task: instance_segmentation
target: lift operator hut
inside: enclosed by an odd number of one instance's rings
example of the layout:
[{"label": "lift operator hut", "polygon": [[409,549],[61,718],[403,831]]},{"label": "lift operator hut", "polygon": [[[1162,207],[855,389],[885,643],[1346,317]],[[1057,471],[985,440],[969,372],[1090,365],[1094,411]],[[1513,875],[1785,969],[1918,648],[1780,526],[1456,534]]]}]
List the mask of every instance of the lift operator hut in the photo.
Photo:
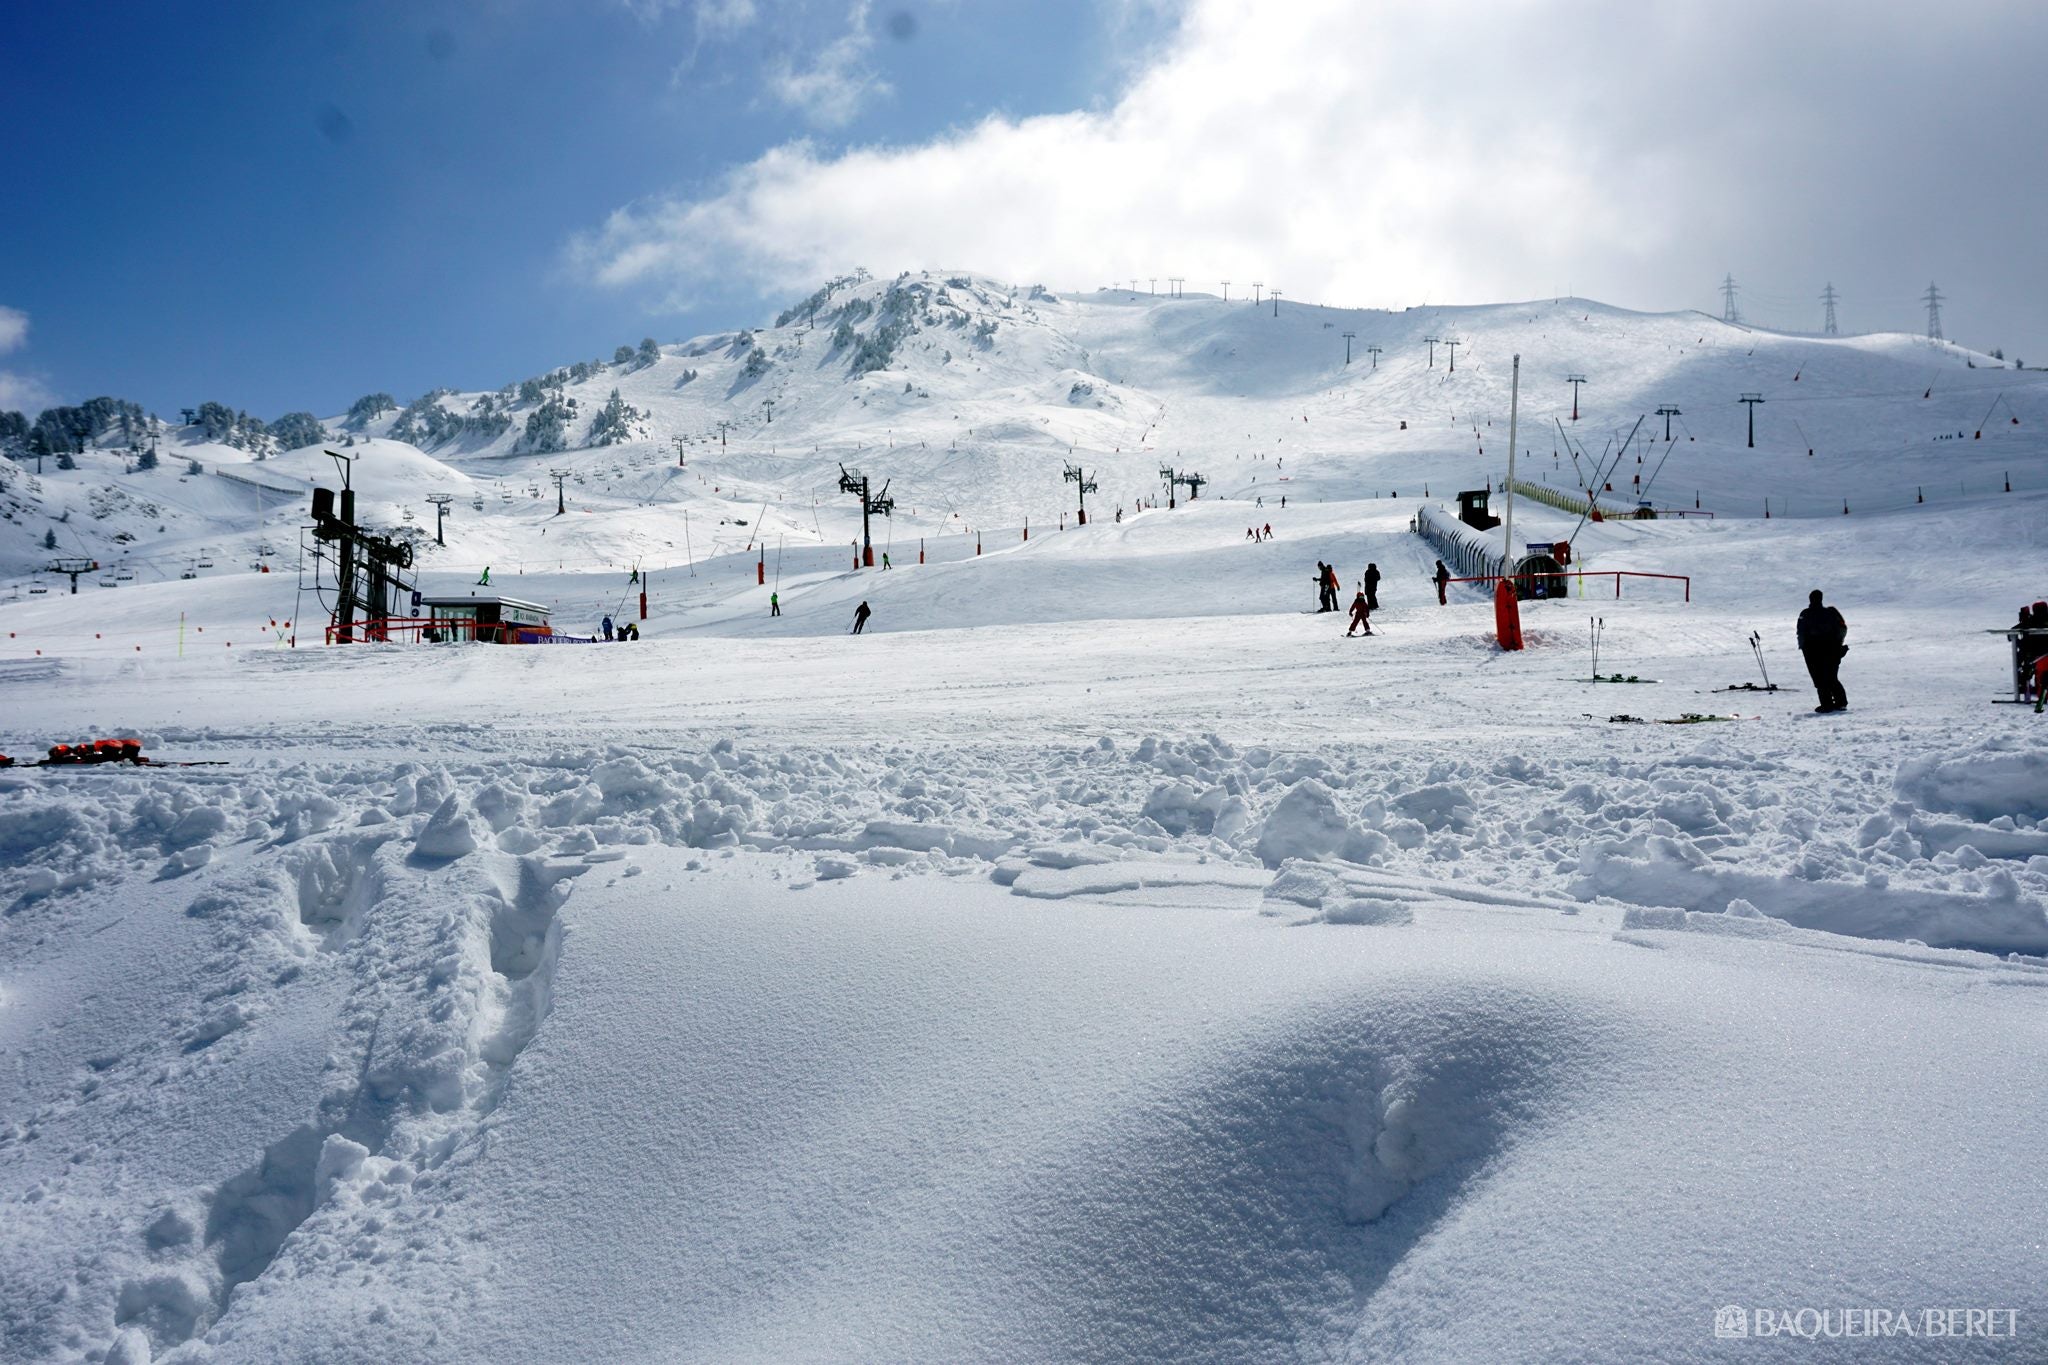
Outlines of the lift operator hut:
[{"label": "lift operator hut", "polygon": [[433,623],[426,635],[433,640],[476,640],[501,643],[545,643],[554,635],[548,620],[549,607],[505,596],[469,596],[461,597],[426,597],[421,600]]}]

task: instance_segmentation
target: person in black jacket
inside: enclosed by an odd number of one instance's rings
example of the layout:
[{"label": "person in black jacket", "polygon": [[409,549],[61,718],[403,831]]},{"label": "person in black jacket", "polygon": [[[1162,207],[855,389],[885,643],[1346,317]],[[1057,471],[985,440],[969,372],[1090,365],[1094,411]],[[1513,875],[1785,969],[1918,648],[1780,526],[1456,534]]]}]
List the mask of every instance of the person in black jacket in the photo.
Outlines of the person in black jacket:
[{"label": "person in black jacket", "polygon": [[1800,615],[1797,622],[1797,642],[1819,696],[1818,714],[1847,710],[1847,698],[1839,679],[1840,661],[1847,652],[1845,620],[1836,608],[1823,605],[1823,594],[1819,589],[1809,593],[1809,605]]},{"label": "person in black jacket", "polygon": [[1369,610],[1379,610],[1377,591],[1382,576],[1375,563],[1370,563],[1363,577],[1363,587]]}]

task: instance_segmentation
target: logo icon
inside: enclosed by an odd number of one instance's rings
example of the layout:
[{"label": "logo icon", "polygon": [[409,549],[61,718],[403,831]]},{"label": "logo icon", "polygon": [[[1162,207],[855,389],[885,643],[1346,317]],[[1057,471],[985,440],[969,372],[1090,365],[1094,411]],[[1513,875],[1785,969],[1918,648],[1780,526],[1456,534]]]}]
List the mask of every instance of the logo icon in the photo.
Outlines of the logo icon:
[{"label": "logo icon", "polygon": [[1727,1305],[1716,1310],[1714,1320],[1714,1333],[1717,1338],[1746,1338],[1749,1334],[1748,1314],[1744,1308],[1736,1305]]}]

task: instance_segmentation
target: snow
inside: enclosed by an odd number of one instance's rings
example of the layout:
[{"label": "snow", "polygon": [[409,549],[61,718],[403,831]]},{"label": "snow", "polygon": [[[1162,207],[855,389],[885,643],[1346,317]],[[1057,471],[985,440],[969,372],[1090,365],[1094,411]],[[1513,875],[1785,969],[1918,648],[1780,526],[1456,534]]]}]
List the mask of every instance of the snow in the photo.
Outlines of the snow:
[{"label": "snow", "polygon": [[[0,752],[115,734],[215,767],[0,772],[0,1357],[25,1360],[1034,1358],[1716,1359],[1716,1308],[2014,1308],[2024,1338],[2042,1308],[2041,1015],[2048,979],[2048,732],[2009,696],[2001,626],[2045,588],[2039,380],[1909,338],[1787,338],[1572,301],[1391,315],[1132,298],[1034,299],[975,280],[864,377],[795,326],[755,334],[776,366],[740,386],[746,346],[708,338],[570,390],[592,411],[613,385],[648,414],[636,443],[535,457],[491,441],[425,452],[385,438],[390,413],[350,445],[361,505],[387,525],[434,490],[457,494],[446,551],[421,548],[425,588],[463,592],[488,558],[495,588],[555,605],[559,626],[633,617],[629,562],[655,569],[641,642],[568,648],[318,644],[323,607],[294,571],[305,486],[332,480],[324,454],[197,451],[209,474],[121,473],[113,451],[33,481],[11,468],[0,571],[33,568],[45,515],[70,506],[83,552],[161,537],[130,583],[0,599]],[[1463,585],[1439,608],[1411,517],[1502,468],[1505,348],[1523,349],[1525,433],[1560,404],[1531,390],[1549,369],[1596,372],[1604,415],[1676,400],[1687,416],[1666,470],[1725,515],[1578,526],[1575,564],[1687,575],[1524,604],[1526,652],[1498,652],[1486,595]],[[1846,714],[1813,716],[1790,621],[1817,585],[1850,621]],[[840,457],[897,482],[891,572],[850,573],[851,506],[834,492]],[[1315,561],[1385,573],[1370,640],[1311,610]],[[1816,443],[1749,450],[1720,390],[1772,388]],[[1165,460],[1215,479],[1193,505],[1134,510]],[[1323,322],[1372,322],[1381,369],[1332,366]],[[1103,470],[1087,528],[1058,524],[1065,460]],[[2023,424],[1937,445],[1997,385]],[[582,473],[564,517],[524,490],[550,462]],[[1577,519],[1520,500],[1519,538],[1565,539]],[[1602,668],[1660,680],[1631,688],[1590,683],[1589,618],[1605,618]],[[1456,380],[1401,338],[1462,333]],[[1883,501],[1933,469],[1980,491]],[[1925,1341],[1861,1341],[1858,1358],[1924,1359]],[[1752,630],[1781,693],[1717,692],[1756,677]],[[1688,712],[1746,717],[1690,727],[1610,722]],[[722,455],[703,435],[715,413],[745,425]],[[983,348],[944,309],[999,321]],[[217,571],[177,576],[209,544]]]}]

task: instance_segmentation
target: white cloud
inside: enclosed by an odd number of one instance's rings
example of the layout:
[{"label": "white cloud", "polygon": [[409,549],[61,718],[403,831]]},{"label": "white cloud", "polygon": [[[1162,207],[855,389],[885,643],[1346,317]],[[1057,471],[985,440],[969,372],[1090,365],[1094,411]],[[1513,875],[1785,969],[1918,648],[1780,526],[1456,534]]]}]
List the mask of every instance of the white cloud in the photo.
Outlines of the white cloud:
[{"label": "white cloud", "polygon": [[[2005,194],[2028,177],[1986,171],[1968,127],[1993,88],[2015,117],[2042,102],[2009,54],[2028,45],[2011,30],[2048,28],[2026,5],[2003,3],[1932,12],[1877,0],[1820,0],[1800,8],[1708,0],[1648,6],[1609,0],[1559,7],[1516,0],[1434,7],[1355,4],[1355,0],[1191,0],[1175,37],[1108,107],[1019,119],[994,117],[918,144],[826,151],[800,140],[736,168],[706,194],[628,204],[569,247],[584,278],[687,305],[710,279],[792,289],[857,264],[882,272],[940,264],[1073,288],[1150,275],[1183,274],[1192,292],[1259,277],[1301,299],[1355,305],[1501,300],[1573,291],[1629,302],[1709,302],[1721,270],[1773,268],[1847,275],[1856,256],[1886,251],[1887,268],[1968,247],[1930,234],[1926,206],[1944,201],[1943,175]],[[827,74],[807,86],[792,76],[781,93],[829,117],[839,109]],[[859,70],[859,43],[812,70]],[[1899,101],[1900,82],[1954,82]]]},{"label": "white cloud", "polygon": [[[55,402],[55,393],[37,377],[0,369],[0,411],[20,410],[33,413]],[[20,349],[26,342],[29,326],[29,315],[18,309],[0,305],[0,355]]]},{"label": "white cloud", "polygon": [[695,8],[696,24],[701,35],[728,35],[750,26],[757,19],[757,7],[753,0],[700,0]]},{"label": "white cloud", "polygon": [[786,58],[774,63],[765,74],[769,92],[779,101],[802,112],[815,125],[826,128],[839,128],[852,120],[869,100],[890,93],[890,88],[866,62],[875,40],[868,23],[870,5],[867,0],[857,0],[849,12],[846,32],[825,47],[813,60],[801,65]]},{"label": "white cloud", "polygon": [[690,13],[699,37],[722,36],[741,30],[753,23],[757,16],[756,0],[617,0],[623,7],[649,25],[659,23],[672,11],[686,8]]},{"label": "white cloud", "polygon": [[25,343],[29,325],[28,315],[20,310],[0,305],[0,355],[16,350]]},{"label": "white cloud", "polygon": [[0,411],[21,411],[32,415],[56,402],[56,395],[48,386],[36,377],[0,369]]}]

